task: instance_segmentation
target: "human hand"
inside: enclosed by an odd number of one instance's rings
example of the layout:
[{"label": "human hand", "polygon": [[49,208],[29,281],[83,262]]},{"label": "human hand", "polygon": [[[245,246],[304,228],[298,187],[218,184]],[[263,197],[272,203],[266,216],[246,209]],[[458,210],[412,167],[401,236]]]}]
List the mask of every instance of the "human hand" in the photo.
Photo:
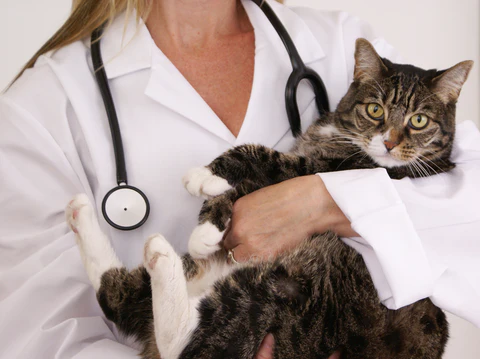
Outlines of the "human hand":
[{"label": "human hand", "polygon": [[[255,358],[256,359],[273,359],[274,338],[272,334],[268,334],[264,339]],[[335,353],[331,355],[328,359],[340,359],[340,352],[335,352]]]},{"label": "human hand", "polygon": [[351,228],[348,220],[333,200],[319,176],[311,175],[296,178],[274,185],[263,188],[241,198],[235,202],[230,225],[225,236],[224,245],[227,250],[234,249],[234,256],[238,263],[253,258],[264,259],[295,247],[303,240],[315,233],[323,233],[330,230],[341,236],[358,236]]}]

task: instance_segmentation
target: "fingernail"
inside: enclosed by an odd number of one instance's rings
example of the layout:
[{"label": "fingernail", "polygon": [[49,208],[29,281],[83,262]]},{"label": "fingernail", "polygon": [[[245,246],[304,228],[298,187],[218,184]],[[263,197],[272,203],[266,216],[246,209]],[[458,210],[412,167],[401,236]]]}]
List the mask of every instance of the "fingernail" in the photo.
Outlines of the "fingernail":
[{"label": "fingernail", "polygon": [[273,348],[274,344],[274,338],[272,334],[269,334],[265,337],[264,342],[265,346],[269,348]]}]

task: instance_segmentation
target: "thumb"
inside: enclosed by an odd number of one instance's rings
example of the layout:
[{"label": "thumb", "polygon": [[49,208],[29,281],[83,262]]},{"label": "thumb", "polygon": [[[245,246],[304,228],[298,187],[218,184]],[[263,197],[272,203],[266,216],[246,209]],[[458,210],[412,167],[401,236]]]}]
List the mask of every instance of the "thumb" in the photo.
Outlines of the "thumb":
[{"label": "thumb", "polygon": [[264,339],[255,358],[256,359],[272,359],[273,357],[274,338],[272,334],[268,334]]}]

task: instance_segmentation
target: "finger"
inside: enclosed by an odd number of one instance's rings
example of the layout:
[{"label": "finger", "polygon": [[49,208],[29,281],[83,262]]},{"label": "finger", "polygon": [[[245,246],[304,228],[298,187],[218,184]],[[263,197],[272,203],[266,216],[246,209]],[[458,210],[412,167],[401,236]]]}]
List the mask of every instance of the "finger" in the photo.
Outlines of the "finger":
[{"label": "finger", "polygon": [[274,338],[272,334],[268,334],[264,339],[255,358],[256,359],[272,359],[273,357]]},{"label": "finger", "polygon": [[329,357],[328,359],[340,359],[341,357],[341,355],[340,351],[338,351],[336,352]]},{"label": "finger", "polygon": [[240,245],[230,250],[231,251],[233,252],[233,256],[235,260],[235,261],[240,263],[249,260],[250,257],[249,254],[247,254],[245,250],[245,246],[240,244]]},{"label": "finger", "polygon": [[226,229],[223,239],[224,239],[224,243],[223,244],[225,249],[230,250],[240,245],[240,241],[238,237],[239,236],[235,236],[232,230],[231,222],[230,224]]}]

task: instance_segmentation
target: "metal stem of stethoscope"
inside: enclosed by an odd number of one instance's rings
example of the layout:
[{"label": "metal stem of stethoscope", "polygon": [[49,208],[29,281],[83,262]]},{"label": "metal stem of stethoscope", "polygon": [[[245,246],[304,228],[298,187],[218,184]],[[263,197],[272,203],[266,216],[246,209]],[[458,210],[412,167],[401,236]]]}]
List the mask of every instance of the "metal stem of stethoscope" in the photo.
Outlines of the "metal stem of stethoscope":
[{"label": "metal stem of stethoscope", "polygon": [[325,86],[319,75],[314,71],[306,66],[302,60],[291,38],[283,25],[266,1],[262,0],[253,0],[262,10],[278,34],[283,43],[289,55],[293,70],[287,82],[285,93],[285,99],[286,109],[292,132],[295,137],[301,134],[301,123],[296,94],[299,83],[305,79],[311,83],[315,95],[316,103],[320,116],[324,115],[329,109],[328,97]]}]

